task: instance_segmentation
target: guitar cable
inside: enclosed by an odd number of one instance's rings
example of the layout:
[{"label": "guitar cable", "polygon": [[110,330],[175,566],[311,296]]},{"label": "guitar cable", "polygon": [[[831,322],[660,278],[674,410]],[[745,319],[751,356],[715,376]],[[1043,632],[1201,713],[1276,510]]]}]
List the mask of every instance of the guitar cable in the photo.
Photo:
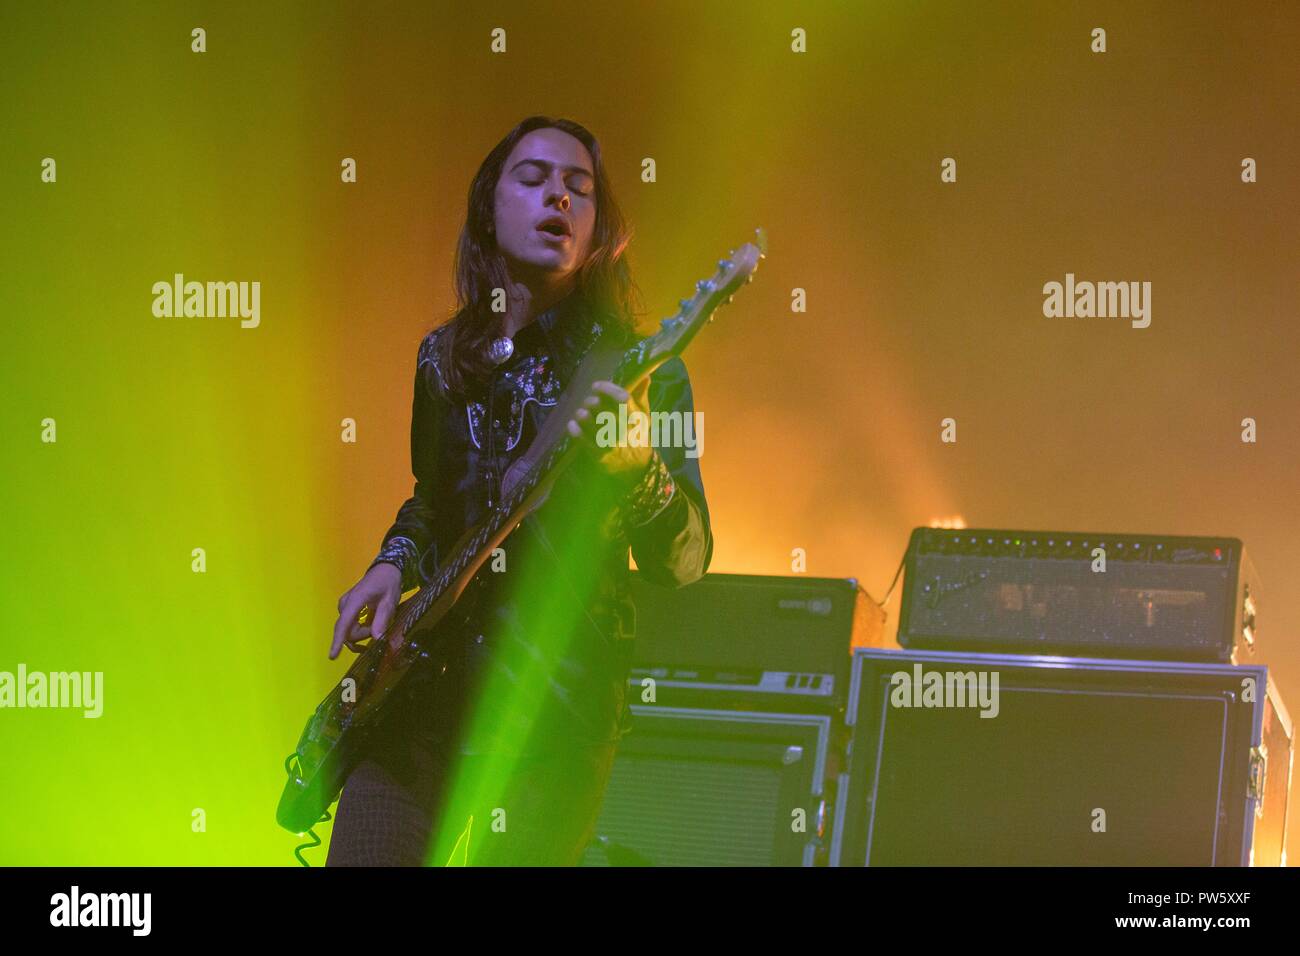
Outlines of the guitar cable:
[{"label": "guitar cable", "polygon": [[[294,848],[293,853],[300,865],[306,868],[311,868],[311,864],[302,856],[302,851],[308,849],[316,847],[322,844],[320,837],[316,834],[314,827],[309,828],[306,835],[310,837],[310,841],[299,845]],[[331,817],[330,813],[326,810],[316,824],[329,821]]]},{"label": "guitar cable", "polygon": [[896,571],[893,579],[883,598],[877,604],[882,608],[887,604],[903,570],[906,563],[906,552],[905,552]]},{"label": "guitar cable", "polygon": [[[313,826],[307,830],[306,835],[310,837],[310,841],[299,845],[294,848],[293,853],[300,865],[306,868],[312,867],[302,855],[302,851],[322,845],[322,841],[315,831],[314,826],[332,819],[327,808]],[[297,750],[285,758],[284,767],[286,774],[293,775],[291,764],[298,755]]]}]

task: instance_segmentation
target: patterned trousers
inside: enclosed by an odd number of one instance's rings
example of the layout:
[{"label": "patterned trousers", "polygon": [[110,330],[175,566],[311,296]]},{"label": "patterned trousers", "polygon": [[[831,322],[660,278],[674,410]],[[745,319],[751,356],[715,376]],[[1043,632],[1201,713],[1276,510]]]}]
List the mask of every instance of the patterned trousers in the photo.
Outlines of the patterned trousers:
[{"label": "patterned trousers", "polygon": [[459,864],[481,866],[570,866],[578,864],[593,835],[616,752],[616,743],[560,748],[553,754],[527,756],[506,764],[489,755],[462,755],[453,741],[432,740],[420,733],[418,721],[398,720],[391,724],[368,756],[355,767],[342,790],[334,821],[326,866],[406,866]]}]

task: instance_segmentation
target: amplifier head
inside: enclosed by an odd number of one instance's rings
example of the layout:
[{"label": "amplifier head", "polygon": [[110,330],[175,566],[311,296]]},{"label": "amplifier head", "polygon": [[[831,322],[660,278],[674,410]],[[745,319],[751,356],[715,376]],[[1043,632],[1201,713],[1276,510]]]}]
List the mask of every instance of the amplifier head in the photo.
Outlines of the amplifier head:
[{"label": "amplifier head", "polygon": [[917,529],[913,533],[908,551],[898,638],[903,647],[942,650],[1007,651],[1223,662],[1248,657],[1256,645],[1259,586],[1254,569],[1238,539],[995,529]]}]

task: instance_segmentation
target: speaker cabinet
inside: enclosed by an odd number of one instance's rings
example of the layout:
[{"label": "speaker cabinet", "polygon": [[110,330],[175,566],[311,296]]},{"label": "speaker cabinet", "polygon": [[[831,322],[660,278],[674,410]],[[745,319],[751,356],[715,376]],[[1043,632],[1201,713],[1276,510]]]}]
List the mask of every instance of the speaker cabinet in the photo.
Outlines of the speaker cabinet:
[{"label": "speaker cabinet", "polygon": [[620,744],[597,827],[597,836],[585,854],[582,865],[739,866],[812,866],[825,814],[822,792],[832,720],[829,716],[634,705],[635,731]]},{"label": "speaker cabinet", "polygon": [[[1292,746],[1290,723],[1263,666],[1063,658],[911,650],[860,649],[854,654],[847,719],[852,725],[851,753],[831,850],[832,862],[842,865],[1233,866],[1282,861]],[[1264,739],[1267,716],[1271,743]]]}]

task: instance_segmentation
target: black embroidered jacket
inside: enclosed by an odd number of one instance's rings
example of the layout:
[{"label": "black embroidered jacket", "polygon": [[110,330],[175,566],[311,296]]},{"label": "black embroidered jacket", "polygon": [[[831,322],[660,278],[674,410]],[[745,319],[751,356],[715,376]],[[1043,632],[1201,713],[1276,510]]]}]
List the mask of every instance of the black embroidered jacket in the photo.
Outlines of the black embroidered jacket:
[{"label": "black embroidered jacket", "polygon": [[[643,576],[670,588],[691,583],[705,574],[714,546],[698,463],[685,447],[656,447],[644,475],[616,478],[598,469],[592,456],[580,456],[561,476],[546,503],[502,543],[503,553],[483,567],[462,605],[473,595],[471,624],[455,637],[457,660],[446,673],[415,684],[413,717],[432,738],[455,738],[461,752],[532,752],[618,739],[631,727],[626,686],[636,614],[627,593],[629,547]],[[515,337],[515,351],[469,399],[449,397],[443,387],[435,346],[444,329],[433,330],[420,344],[414,387],[411,446],[414,493],[401,507],[376,560],[401,568],[404,591],[430,580],[462,532],[480,520],[498,497],[505,470],[527,449],[588,348],[603,331],[572,296],[525,326]],[[673,358],[651,375],[650,410],[694,416],[692,396],[685,364]]]}]

